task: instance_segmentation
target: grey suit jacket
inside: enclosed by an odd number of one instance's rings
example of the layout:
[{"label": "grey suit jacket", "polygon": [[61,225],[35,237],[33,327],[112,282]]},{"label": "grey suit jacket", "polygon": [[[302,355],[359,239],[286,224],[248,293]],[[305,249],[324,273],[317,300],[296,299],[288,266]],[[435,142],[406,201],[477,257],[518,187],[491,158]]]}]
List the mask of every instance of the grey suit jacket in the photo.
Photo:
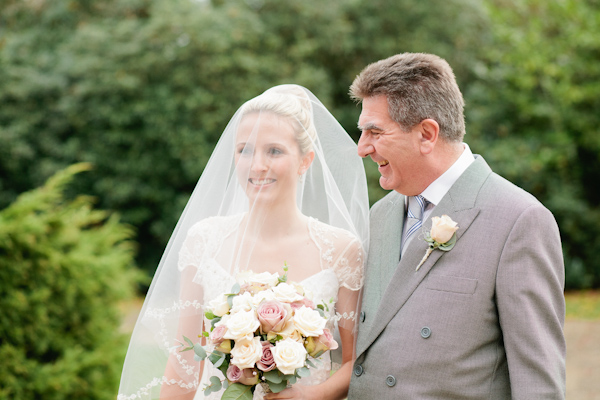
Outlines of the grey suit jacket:
[{"label": "grey suit jacket", "polygon": [[558,227],[551,213],[531,195],[492,172],[482,157],[478,156],[423,223],[425,232],[431,228],[431,217],[446,214],[459,224],[456,246],[449,251],[434,250],[418,271],[414,271],[428,247],[422,235],[413,238],[400,261],[400,246],[404,214],[404,197],[394,191],[374,205],[371,211],[371,236],[357,346],[357,354],[348,399],[565,399],[564,285],[564,268]]}]

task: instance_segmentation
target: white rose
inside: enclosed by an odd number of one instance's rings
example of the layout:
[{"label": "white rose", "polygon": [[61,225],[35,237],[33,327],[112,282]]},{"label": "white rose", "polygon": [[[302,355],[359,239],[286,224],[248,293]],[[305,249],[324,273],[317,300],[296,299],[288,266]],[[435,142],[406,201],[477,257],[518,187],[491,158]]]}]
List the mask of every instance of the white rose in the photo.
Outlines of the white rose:
[{"label": "white rose", "polygon": [[272,274],[268,272],[263,272],[261,273],[252,275],[248,280],[247,283],[251,283],[264,284],[272,287],[277,285],[279,281],[279,276],[275,273]]},{"label": "white rose", "polygon": [[277,368],[284,374],[294,374],[295,370],[304,366],[307,354],[303,344],[288,338],[280,341],[271,349]]},{"label": "white rose", "polygon": [[303,336],[322,336],[327,320],[321,316],[319,312],[305,306],[303,306],[295,311],[293,319],[295,327]]},{"label": "white rose", "polygon": [[297,292],[295,287],[286,283],[281,283],[274,287],[273,290],[276,299],[282,302],[291,303],[303,299],[303,297]]},{"label": "white rose", "polygon": [[275,299],[275,295],[273,291],[270,289],[268,289],[257,293],[252,299],[253,303],[253,305],[256,309],[259,306],[262,301],[269,301]]},{"label": "white rose", "polygon": [[229,312],[230,307],[226,297],[228,296],[222,295],[219,296],[208,303],[208,309],[215,315],[221,317]]},{"label": "white rose", "polygon": [[249,282],[249,279],[256,274],[252,271],[250,270],[246,270],[244,271],[238,272],[236,275],[236,282],[239,282],[241,286],[242,285]]},{"label": "white rose", "polygon": [[432,226],[430,234],[432,239],[437,242],[441,244],[448,242],[454,234],[458,229],[457,223],[452,220],[449,216],[445,215],[441,217],[432,217]]},{"label": "white rose", "polygon": [[261,343],[261,338],[257,336],[252,338],[251,340],[244,339],[236,342],[235,345],[231,351],[231,357],[232,355],[231,363],[237,366],[241,369],[252,368],[262,357],[263,351],[263,347]]},{"label": "white rose", "polygon": [[231,312],[233,314],[242,311],[251,311],[254,307],[254,301],[251,292],[246,292],[241,295],[236,296],[233,298]]},{"label": "white rose", "polygon": [[246,338],[251,339],[254,333],[260,325],[260,323],[257,318],[254,310],[249,311],[241,311],[230,316],[225,325],[228,329],[227,333],[224,336],[225,339],[232,339],[236,341]]}]

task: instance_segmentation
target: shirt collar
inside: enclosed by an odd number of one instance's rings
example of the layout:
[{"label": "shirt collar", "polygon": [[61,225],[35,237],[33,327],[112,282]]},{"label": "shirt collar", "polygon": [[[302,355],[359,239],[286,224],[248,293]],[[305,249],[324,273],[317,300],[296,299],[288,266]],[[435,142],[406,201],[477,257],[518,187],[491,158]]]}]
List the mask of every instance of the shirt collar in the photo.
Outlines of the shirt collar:
[{"label": "shirt collar", "polygon": [[427,187],[421,194],[426,199],[435,206],[439,203],[452,186],[475,159],[472,152],[467,144],[463,142],[464,150],[460,157],[455,161],[451,167]]}]

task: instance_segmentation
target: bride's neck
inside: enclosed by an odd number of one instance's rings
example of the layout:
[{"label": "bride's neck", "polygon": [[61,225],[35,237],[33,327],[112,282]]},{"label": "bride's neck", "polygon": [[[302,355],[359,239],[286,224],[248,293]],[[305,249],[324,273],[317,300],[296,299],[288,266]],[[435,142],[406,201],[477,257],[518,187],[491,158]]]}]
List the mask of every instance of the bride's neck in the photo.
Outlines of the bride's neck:
[{"label": "bride's neck", "polygon": [[257,232],[262,239],[277,238],[284,237],[303,229],[306,225],[306,218],[295,205],[293,207],[278,205],[280,206],[273,205],[268,207],[254,208],[248,215],[246,228],[248,232]]}]

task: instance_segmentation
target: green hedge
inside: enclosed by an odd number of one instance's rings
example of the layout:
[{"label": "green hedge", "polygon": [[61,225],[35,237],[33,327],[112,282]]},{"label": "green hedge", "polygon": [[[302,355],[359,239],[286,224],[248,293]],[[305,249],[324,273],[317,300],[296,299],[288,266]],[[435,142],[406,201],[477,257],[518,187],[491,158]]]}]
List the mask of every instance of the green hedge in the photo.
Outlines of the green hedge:
[{"label": "green hedge", "polygon": [[92,198],[82,196],[69,200],[64,198],[63,191],[75,173],[89,168],[81,163],[56,174],[42,187],[19,196],[15,202],[0,212],[0,323],[0,399],[113,399],[117,390],[121,367],[127,341],[119,331],[120,320],[119,303],[134,294],[134,285],[139,274],[133,266],[134,248],[130,239],[133,233],[131,229],[119,222],[118,218],[92,208]]}]

